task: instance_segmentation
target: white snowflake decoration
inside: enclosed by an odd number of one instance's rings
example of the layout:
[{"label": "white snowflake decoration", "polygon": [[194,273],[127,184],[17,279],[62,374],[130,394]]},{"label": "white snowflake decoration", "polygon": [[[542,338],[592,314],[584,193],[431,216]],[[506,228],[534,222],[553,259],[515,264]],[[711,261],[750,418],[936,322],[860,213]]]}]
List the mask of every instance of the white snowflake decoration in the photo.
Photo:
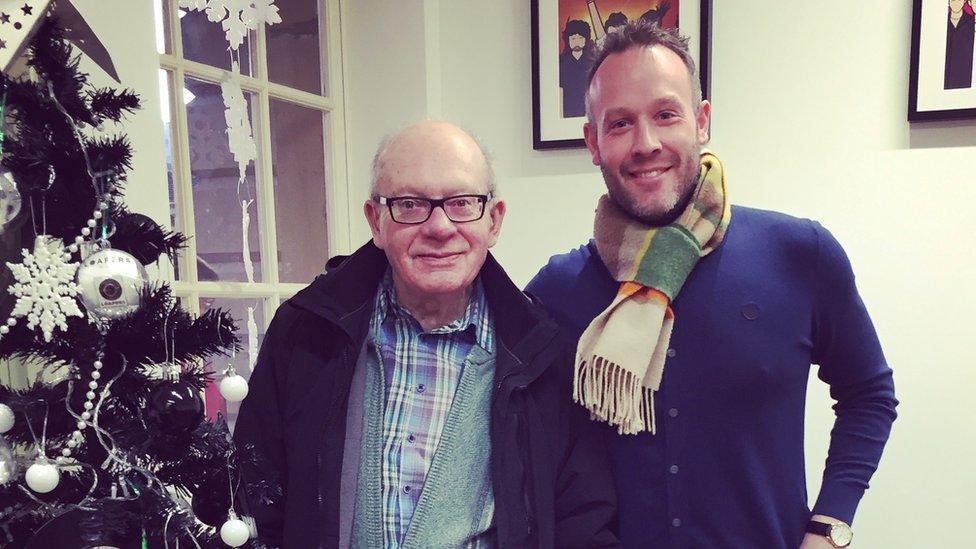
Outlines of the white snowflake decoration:
[{"label": "white snowflake decoration", "polygon": [[211,22],[220,22],[231,48],[237,50],[242,43],[249,30],[257,30],[262,23],[270,25],[282,22],[274,0],[180,0],[180,8],[192,10],[204,10]]},{"label": "white snowflake decoration", "polygon": [[63,331],[68,329],[66,321],[68,316],[84,317],[75,299],[81,289],[73,280],[79,264],[66,262],[70,259],[70,254],[65,253],[60,241],[47,236],[37,236],[33,254],[26,249],[22,250],[23,262],[19,264],[7,263],[17,281],[7,290],[18,298],[11,314],[12,317],[26,317],[30,330],[40,325],[45,341],[50,342],[56,327]]},{"label": "white snowflake decoration", "polygon": [[229,149],[239,166],[239,179],[245,179],[247,164],[257,158],[256,144],[252,132],[247,103],[240,85],[236,80],[230,78],[221,82],[222,95],[225,107],[225,120],[227,127]]}]

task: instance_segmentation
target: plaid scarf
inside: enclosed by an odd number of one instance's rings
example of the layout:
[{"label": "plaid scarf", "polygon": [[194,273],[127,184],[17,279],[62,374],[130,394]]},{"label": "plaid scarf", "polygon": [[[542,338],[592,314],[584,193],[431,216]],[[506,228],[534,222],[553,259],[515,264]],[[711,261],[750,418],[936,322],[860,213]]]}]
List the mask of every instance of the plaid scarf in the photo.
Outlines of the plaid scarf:
[{"label": "plaid scarf", "polygon": [[589,410],[592,418],[617,426],[619,434],[635,434],[642,431],[655,432],[654,393],[659,389],[675,316],[670,305],[699,259],[712,251],[721,243],[731,215],[722,165],[713,153],[702,151],[699,181],[691,201],[679,217],[669,225],[657,227],[644,224],[628,216],[606,195],[600,198],[596,213],[594,233],[598,253],[610,272],[621,285],[613,302],[591,322],[580,338],[577,349],[573,398]]}]

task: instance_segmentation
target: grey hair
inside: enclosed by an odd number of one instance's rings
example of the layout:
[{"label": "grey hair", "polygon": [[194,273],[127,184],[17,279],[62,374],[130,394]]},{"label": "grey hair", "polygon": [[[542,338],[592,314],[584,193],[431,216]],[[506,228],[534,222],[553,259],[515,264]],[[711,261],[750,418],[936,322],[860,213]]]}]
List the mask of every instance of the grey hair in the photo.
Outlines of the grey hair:
[{"label": "grey hair", "polygon": [[[381,175],[381,160],[393,142],[408,126],[405,126],[392,133],[385,135],[381,140],[373,157],[371,172],[371,180],[369,196],[374,198],[378,195],[376,191]],[[491,152],[479,137],[473,133],[463,128],[461,128],[475,143],[484,159],[486,165],[488,192],[494,197],[498,196],[497,185],[493,165],[493,156]]]},{"label": "grey hair", "polygon": [[585,95],[585,107],[587,119],[591,125],[595,122],[591,108],[591,94],[590,87],[598,69],[605,59],[613,54],[626,52],[631,49],[648,47],[659,45],[667,48],[679,56],[687,68],[692,86],[692,100],[694,112],[697,116],[703,96],[701,83],[695,62],[689,50],[689,38],[679,33],[677,29],[663,28],[656,24],[637,19],[618,30],[607,34],[597,42],[594,54],[594,62],[588,73],[587,88]]}]

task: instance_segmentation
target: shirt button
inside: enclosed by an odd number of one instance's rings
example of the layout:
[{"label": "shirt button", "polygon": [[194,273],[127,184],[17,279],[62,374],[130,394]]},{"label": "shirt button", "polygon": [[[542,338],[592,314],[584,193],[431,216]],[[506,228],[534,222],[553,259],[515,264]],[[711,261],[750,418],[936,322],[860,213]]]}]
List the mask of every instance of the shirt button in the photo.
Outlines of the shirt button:
[{"label": "shirt button", "polygon": [[671,408],[668,412],[669,416],[672,418],[674,418],[678,416],[678,409],[676,408]]},{"label": "shirt button", "polygon": [[672,474],[677,474],[679,471],[679,467],[676,465],[672,465],[671,467],[670,465],[669,472]]},{"label": "shirt button", "polygon": [[672,358],[676,356],[676,350],[673,348],[669,348],[667,351],[667,356],[670,358]]},{"label": "shirt button", "polygon": [[682,523],[682,521],[678,518],[674,518],[671,522],[672,526],[675,527],[680,527]]},{"label": "shirt button", "polygon": [[410,485],[407,485],[403,486],[402,490],[404,494],[409,494],[411,491],[411,487]]},{"label": "shirt button", "polygon": [[417,393],[424,393],[426,389],[425,385],[423,384],[419,384],[416,389]]},{"label": "shirt button", "polygon": [[408,442],[411,443],[415,442],[416,438],[414,434],[408,434],[407,439]]}]

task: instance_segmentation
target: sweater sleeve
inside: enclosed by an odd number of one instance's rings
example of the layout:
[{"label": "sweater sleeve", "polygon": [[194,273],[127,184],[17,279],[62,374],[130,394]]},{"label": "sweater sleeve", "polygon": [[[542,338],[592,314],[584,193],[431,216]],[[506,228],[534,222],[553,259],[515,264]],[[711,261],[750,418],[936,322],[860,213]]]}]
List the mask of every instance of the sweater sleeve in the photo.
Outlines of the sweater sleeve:
[{"label": "sweater sleeve", "polygon": [[820,494],[812,512],[833,517],[851,523],[857,506],[878,464],[896,414],[897,401],[895,397],[892,371],[887,364],[874,327],[857,290],[850,263],[842,247],[827,230],[816,223],[817,245],[816,287],[813,314],[813,362],[819,366],[818,377],[829,385],[835,416]]}]

